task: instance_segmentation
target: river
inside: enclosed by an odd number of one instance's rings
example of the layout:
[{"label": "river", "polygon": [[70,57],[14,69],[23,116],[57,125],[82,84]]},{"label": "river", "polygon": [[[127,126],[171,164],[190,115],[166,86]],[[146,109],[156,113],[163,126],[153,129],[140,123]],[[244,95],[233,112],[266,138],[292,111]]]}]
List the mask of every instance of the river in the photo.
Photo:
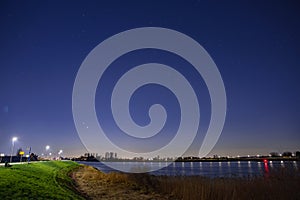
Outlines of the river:
[{"label": "river", "polygon": [[[149,172],[154,175],[181,176],[188,176],[199,175],[209,177],[240,177],[259,176],[266,175],[273,171],[277,170],[281,168],[286,168],[290,171],[297,170],[300,165],[300,161],[270,161],[266,162],[248,161],[231,161],[227,162],[175,162],[171,163],[163,162],[110,162],[110,164],[116,166],[124,168],[126,171],[130,171],[129,169],[136,171],[137,168],[150,170],[159,167],[163,167],[159,170]],[[100,162],[78,162],[80,163],[92,166],[96,168],[105,173],[108,173],[114,171],[118,171],[111,168]]]}]

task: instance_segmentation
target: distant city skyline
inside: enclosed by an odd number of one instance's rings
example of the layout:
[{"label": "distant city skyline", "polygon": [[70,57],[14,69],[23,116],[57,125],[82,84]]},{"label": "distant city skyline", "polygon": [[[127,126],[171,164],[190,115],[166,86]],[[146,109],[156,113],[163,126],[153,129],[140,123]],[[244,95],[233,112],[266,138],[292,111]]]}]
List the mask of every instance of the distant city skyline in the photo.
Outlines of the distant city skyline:
[{"label": "distant city skyline", "polygon": [[[64,156],[79,156],[87,152],[77,133],[72,116],[72,91],[76,75],[82,62],[93,48],[109,37],[125,30],[141,27],[163,27],[179,31],[191,37],[204,47],[217,65],[224,82],[227,98],[227,115],[223,131],[217,143],[208,156],[218,155],[225,156],[267,154],[271,152],[300,151],[300,94],[299,90],[300,80],[300,38],[299,13],[300,7],[299,2],[275,2],[271,1],[237,2],[180,1],[148,2],[130,1],[104,2],[19,2],[1,1],[0,6],[0,67],[0,153],[10,155],[13,137],[19,137],[14,144],[14,152],[20,147],[24,149],[31,147],[33,152],[40,155],[45,152],[45,146],[50,145],[52,153],[62,150]],[[132,66],[148,62],[157,62],[170,65],[188,75],[194,75],[193,71],[189,70],[186,61],[166,52],[149,50],[132,52],[113,63],[111,67],[115,69],[122,66],[122,70],[108,70],[103,80],[106,84],[112,82],[123,71]],[[186,155],[197,155],[201,143],[210,118],[210,102],[205,82],[196,82],[201,110],[200,131]],[[164,88],[153,86],[140,89],[146,91],[155,91],[160,103],[168,104],[171,116],[167,134],[171,137],[178,121],[176,108],[178,104]],[[131,107],[133,118],[139,125],[148,125],[147,106],[139,102],[154,103],[158,101],[142,92],[133,96]],[[97,115],[106,108],[102,98],[110,95],[108,86],[99,92],[102,85],[97,85],[96,106]],[[113,122],[108,115],[104,115],[110,126]],[[195,82],[197,77],[193,77],[190,81]],[[111,149],[96,153],[103,154]],[[117,153],[121,157],[129,156]],[[168,141],[165,135],[162,139]]]}]

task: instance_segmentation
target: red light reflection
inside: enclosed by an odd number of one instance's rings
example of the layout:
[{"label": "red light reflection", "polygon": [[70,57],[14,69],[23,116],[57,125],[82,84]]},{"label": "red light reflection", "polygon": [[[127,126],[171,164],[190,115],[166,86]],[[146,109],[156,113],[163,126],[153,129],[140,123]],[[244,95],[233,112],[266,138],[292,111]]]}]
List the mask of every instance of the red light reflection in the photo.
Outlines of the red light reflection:
[{"label": "red light reflection", "polygon": [[267,178],[269,177],[269,171],[268,160],[265,159],[263,160],[264,164],[264,170],[265,174],[264,172],[265,178]]}]

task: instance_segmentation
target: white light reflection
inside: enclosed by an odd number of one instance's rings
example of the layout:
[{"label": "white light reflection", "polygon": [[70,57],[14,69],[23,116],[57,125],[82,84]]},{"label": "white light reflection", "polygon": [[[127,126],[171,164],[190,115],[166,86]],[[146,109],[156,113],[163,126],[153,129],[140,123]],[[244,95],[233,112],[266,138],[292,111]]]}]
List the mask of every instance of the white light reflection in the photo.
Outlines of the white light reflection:
[{"label": "white light reflection", "polygon": [[169,166],[168,165],[168,162],[165,162],[165,167]]},{"label": "white light reflection", "polygon": [[222,174],[222,162],[218,162],[219,170],[219,174]]},{"label": "white light reflection", "polygon": [[293,161],[293,165],[296,170],[298,169],[298,166],[296,161]]},{"label": "white light reflection", "polygon": [[248,173],[251,174],[252,174],[252,170],[251,161],[248,161]]},{"label": "white light reflection", "polygon": [[191,174],[194,175],[194,171],[193,162],[190,162],[191,170]]},{"label": "white light reflection", "polygon": [[259,168],[260,166],[261,168],[261,162],[257,162]]},{"label": "white light reflection", "polygon": [[261,173],[262,169],[261,162],[257,162],[258,168]]},{"label": "white light reflection", "polygon": [[182,166],[181,171],[182,175],[185,175],[185,162],[182,162],[181,164]]},{"label": "white light reflection", "polygon": [[271,169],[272,167],[273,169],[273,161],[269,161]]}]

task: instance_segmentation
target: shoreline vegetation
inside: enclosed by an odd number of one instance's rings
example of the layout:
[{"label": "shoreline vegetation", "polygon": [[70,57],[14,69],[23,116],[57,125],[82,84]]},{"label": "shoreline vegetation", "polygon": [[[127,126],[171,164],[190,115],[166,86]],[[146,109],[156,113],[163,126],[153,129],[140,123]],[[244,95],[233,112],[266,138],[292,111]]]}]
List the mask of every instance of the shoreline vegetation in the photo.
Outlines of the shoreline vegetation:
[{"label": "shoreline vegetation", "polygon": [[113,172],[106,174],[90,166],[83,165],[79,170],[73,172],[73,179],[77,182],[79,191],[92,199],[176,199],[188,200],[231,199],[300,199],[300,171],[291,173],[287,170],[283,168],[281,170],[271,173],[266,176],[237,178],[239,177],[225,178],[210,178],[199,176],[157,176],[146,174],[133,174]]},{"label": "shoreline vegetation", "polygon": [[0,167],[0,199],[101,199],[141,199],[145,200],[150,199],[217,199],[300,199],[300,170],[291,172],[284,168],[264,176],[239,178],[210,178],[198,176],[155,176],[147,174],[131,174],[127,173],[113,172],[106,174],[90,166],[80,164],[70,161],[47,161],[28,164],[16,165],[8,168]]}]

